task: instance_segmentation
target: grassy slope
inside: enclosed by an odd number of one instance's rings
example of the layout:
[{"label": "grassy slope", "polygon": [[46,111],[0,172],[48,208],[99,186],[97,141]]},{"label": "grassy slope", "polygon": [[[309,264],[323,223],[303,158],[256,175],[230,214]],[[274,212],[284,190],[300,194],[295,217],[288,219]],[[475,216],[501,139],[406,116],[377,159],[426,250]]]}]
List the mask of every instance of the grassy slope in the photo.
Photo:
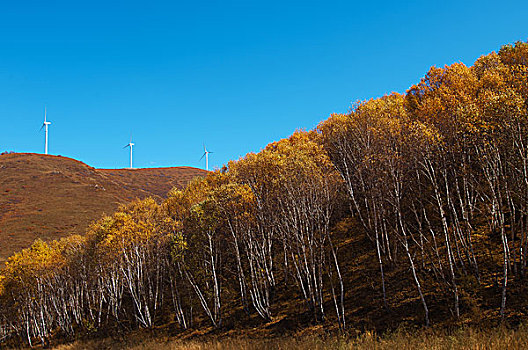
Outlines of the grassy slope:
[{"label": "grassy slope", "polygon": [[[337,226],[334,232],[335,241],[339,247],[339,259],[345,283],[345,303],[347,326],[347,334],[352,335],[373,331],[382,333],[394,331],[402,327],[418,329],[424,326],[423,309],[410,270],[406,264],[385,264],[385,269],[388,309],[384,309],[380,273],[374,244],[350,221]],[[239,337],[262,338],[280,338],[286,336],[300,337],[318,335],[335,334],[339,332],[331,296],[327,290],[325,309],[328,320],[322,324],[315,324],[295,286],[287,294],[279,287],[275,299],[273,310],[274,318],[271,322],[265,323],[254,312],[248,316],[242,309],[236,296],[223,306],[224,318],[222,329],[215,330],[211,328],[207,319],[194,330],[182,332],[176,323],[165,324],[157,329],[162,334],[169,334],[181,339],[189,338],[194,339],[206,334],[205,341],[211,336],[235,338]],[[523,281],[510,280],[505,318],[503,323],[499,314],[501,286],[500,281],[494,271],[500,272],[500,267],[486,261],[485,256],[480,256],[479,260],[487,272],[482,274],[482,284],[470,289],[471,295],[461,294],[460,306],[463,315],[457,320],[452,314],[452,295],[441,293],[439,284],[429,280],[423,286],[430,313],[433,329],[442,330],[456,329],[466,326],[491,330],[502,324],[514,327],[527,321],[528,312],[527,289]],[[500,246],[492,248],[500,258]]]},{"label": "grassy slope", "polygon": [[14,153],[0,156],[0,264],[15,251],[28,247],[37,238],[51,240],[74,234],[83,234],[90,222],[97,219],[104,213],[110,214],[116,210],[119,204],[147,196],[162,197],[174,186],[180,187],[196,176],[204,174],[203,170],[187,167],[147,169],[138,169],[98,170],[83,163],[69,158],[37,154]]}]

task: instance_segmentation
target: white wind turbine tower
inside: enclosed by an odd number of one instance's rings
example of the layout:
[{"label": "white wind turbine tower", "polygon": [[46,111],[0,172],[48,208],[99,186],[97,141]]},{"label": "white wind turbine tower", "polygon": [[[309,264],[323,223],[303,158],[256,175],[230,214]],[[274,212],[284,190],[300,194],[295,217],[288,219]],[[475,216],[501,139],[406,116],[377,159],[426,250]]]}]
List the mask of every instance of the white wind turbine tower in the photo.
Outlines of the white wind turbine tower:
[{"label": "white wind turbine tower", "polygon": [[133,167],[133,160],[132,156],[134,143],[132,143],[132,136],[129,143],[122,148],[126,148],[129,147],[130,149],[130,169],[134,168]]},{"label": "white wind turbine tower", "polygon": [[203,144],[204,149],[204,153],[200,159],[201,161],[205,156],[206,162],[206,169],[208,172],[208,155],[214,152],[207,151],[205,144]]},{"label": "white wind turbine tower", "polygon": [[40,130],[43,128],[45,129],[45,154],[48,154],[48,126],[52,123],[48,121],[47,120],[47,111],[45,106],[45,118]]}]

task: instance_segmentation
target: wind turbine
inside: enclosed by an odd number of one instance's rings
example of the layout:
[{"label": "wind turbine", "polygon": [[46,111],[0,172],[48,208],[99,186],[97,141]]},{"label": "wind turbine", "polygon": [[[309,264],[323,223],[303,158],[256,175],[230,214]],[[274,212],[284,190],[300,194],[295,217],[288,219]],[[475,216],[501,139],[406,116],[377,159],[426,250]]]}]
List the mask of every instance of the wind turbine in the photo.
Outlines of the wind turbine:
[{"label": "wind turbine", "polygon": [[46,105],[45,108],[45,118],[43,123],[40,129],[45,128],[45,154],[48,154],[48,126],[52,123],[48,121],[47,120],[47,114]]},{"label": "wind turbine", "polygon": [[205,144],[203,144],[204,149],[204,153],[200,159],[201,161],[205,156],[206,162],[206,169],[208,172],[208,155],[214,152],[207,151]]},{"label": "wind turbine", "polygon": [[122,148],[126,148],[129,147],[130,149],[130,168],[131,170],[133,168],[133,164],[132,157],[134,143],[132,143],[132,136],[129,143]]}]

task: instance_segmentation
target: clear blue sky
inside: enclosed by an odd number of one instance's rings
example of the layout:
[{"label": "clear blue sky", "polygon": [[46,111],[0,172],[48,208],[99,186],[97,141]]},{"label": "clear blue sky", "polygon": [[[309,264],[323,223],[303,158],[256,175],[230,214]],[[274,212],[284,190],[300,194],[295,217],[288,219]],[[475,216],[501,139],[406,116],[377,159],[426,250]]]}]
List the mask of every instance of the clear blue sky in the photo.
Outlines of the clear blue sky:
[{"label": "clear blue sky", "polygon": [[50,153],[75,158],[99,168],[128,167],[128,153],[123,147],[133,135],[135,167],[148,167],[187,165],[205,167],[200,161],[203,141],[212,152],[209,166],[218,167],[251,151],[258,151],[270,142],[286,137],[298,128],[311,129],[333,112],[346,112],[354,101],[380,96],[392,91],[403,92],[422,77],[432,65],[440,66],[460,61],[470,66],[479,56],[499,49],[501,45],[528,39],[528,1],[273,1],[231,0],[205,1],[54,1],[0,1],[0,151],[44,152],[44,134],[39,131],[46,104],[50,122]]}]

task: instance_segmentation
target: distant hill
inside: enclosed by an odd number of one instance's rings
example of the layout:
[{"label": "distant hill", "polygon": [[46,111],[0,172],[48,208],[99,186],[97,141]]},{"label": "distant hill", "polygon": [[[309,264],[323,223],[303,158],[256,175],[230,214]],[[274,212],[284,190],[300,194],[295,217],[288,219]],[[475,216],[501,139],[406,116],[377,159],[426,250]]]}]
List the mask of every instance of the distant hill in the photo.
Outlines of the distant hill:
[{"label": "distant hill", "polygon": [[120,204],[139,198],[152,197],[164,197],[172,187],[182,187],[193,178],[205,174],[205,170],[189,167],[153,168],[141,169],[96,169],[74,159],[59,156],[25,153],[0,154],[0,264],[14,252],[27,247],[36,239],[51,240],[74,234],[83,234],[90,223],[100,217],[103,213],[112,214]]}]

